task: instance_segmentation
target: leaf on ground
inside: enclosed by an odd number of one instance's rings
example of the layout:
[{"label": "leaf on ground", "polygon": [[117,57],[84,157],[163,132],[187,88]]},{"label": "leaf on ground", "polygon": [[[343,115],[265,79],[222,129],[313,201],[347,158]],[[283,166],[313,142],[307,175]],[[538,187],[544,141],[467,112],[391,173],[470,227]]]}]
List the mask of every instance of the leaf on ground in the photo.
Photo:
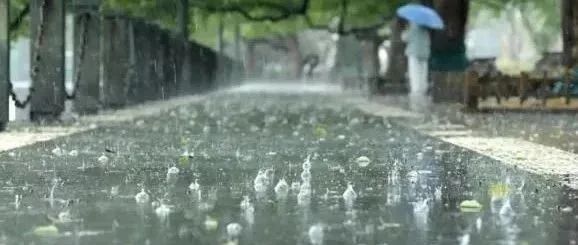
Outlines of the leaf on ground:
[{"label": "leaf on ground", "polygon": [[53,225],[48,225],[46,226],[40,226],[35,228],[32,233],[35,235],[40,236],[57,236],[59,233],[59,231],[57,227]]}]

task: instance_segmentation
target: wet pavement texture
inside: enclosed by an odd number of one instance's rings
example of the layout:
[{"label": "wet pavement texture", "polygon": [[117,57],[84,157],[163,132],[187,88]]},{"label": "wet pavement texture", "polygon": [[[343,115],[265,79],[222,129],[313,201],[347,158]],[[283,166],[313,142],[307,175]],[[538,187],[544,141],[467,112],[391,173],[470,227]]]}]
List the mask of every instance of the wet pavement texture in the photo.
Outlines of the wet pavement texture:
[{"label": "wet pavement texture", "polygon": [[[110,124],[93,130],[7,152],[0,152],[0,244],[576,244],[578,218],[575,192],[560,184],[560,180],[529,174],[490,159],[422,135],[388,119],[365,114],[358,110],[342,105],[337,97],[316,95],[301,96],[245,93],[215,95],[202,102],[179,108],[155,117],[144,118],[131,123]],[[460,204],[472,199],[482,205],[466,208]]]},{"label": "wet pavement texture", "polygon": [[[433,123],[441,125],[448,124],[457,124],[466,126],[468,129],[475,130],[478,136],[497,137],[512,137],[522,139],[574,153],[578,153],[578,114],[574,111],[562,112],[533,111],[529,110],[525,111],[501,111],[467,112],[463,112],[463,106],[458,104],[441,103],[436,105],[429,104],[425,110],[423,123]],[[388,105],[395,105],[409,110],[408,101],[406,97],[402,96],[388,96],[386,97],[376,97],[375,101]]]}]

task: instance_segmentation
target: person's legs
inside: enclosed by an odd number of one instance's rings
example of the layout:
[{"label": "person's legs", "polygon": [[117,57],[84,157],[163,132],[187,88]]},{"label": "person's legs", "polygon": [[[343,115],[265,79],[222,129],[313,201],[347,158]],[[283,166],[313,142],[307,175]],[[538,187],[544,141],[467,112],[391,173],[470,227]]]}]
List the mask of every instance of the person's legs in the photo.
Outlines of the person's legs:
[{"label": "person's legs", "polygon": [[424,112],[427,104],[428,73],[428,64],[426,59],[420,59],[412,57],[409,62],[409,66],[414,68],[409,68],[410,78],[410,88],[411,88],[409,97],[410,101],[410,108],[415,111]]},{"label": "person's legs", "polygon": [[408,74],[410,89],[410,94],[417,94],[419,85],[419,69],[419,61],[416,57],[408,56]]}]

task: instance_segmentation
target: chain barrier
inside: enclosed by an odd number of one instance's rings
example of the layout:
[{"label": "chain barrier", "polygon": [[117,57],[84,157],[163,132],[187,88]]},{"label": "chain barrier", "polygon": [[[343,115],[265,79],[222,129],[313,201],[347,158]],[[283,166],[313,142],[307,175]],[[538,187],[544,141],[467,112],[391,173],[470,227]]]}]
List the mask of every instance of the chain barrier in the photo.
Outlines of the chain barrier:
[{"label": "chain barrier", "polygon": [[[36,39],[34,43],[34,47],[33,51],[35,51],[34,58],[32,61],[33,65],[31,71],[31,75],[32,81],[37,80],[34,78],[38,78],[38,74],[39,70],[38,64],[41,58],[38,51],[42,43],[43,39],[44,32],[46,4],[46,0],[41,1],[39,17],[39,22]],[[9,79],[9,94],[14,102],[17,108],[25,108],[30,102],[34,92],[33,86],[30,86],[29,90],[29,94],[25,100],[19,100],[15,91],[13,83]]]}]

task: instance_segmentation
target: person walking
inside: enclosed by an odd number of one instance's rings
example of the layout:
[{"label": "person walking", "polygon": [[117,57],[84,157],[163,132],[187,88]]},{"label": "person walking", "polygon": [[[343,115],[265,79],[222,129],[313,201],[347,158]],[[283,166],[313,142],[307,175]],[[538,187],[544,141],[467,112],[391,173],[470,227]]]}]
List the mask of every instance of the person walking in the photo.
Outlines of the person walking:
[{"label": "person walking", "polygon": [[397,15],[409,22],[409,27],[404,33],[402,38],[407,44],[405,52],[408,60],[408,73],[410,89],[410,106],[415,110],[426,109],[427,101],[427,93],[429,86],[428,78],[429,74],[429,62],[431,51],[431,43],[429,31],[431,29],[441,30],[445,27],[442,19],[434,9],[420,4],[411,3],[401,7],[397,11]]},{"label": "person walking", "polygon": [[408,75],[410,87],[410,96],[426,96],[429,84],[428,81],[428,65],[431,52],[431,42],[428,29],[412,22],[410,22],[409,27],[401,38],[407,43],[405,53],[408,60]]}]

